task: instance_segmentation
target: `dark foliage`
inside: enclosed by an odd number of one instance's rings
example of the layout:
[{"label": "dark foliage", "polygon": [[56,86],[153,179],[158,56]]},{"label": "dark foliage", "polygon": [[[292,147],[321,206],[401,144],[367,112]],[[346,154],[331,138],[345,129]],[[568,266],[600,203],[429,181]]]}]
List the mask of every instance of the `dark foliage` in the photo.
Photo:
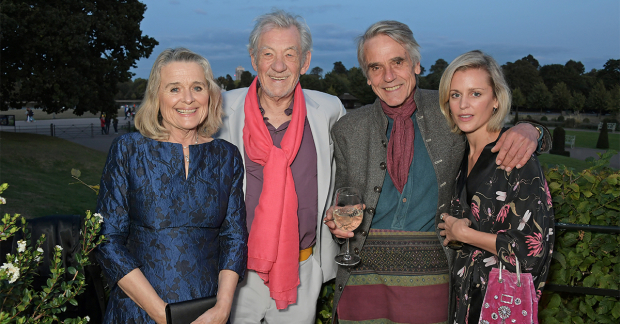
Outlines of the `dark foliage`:
[{"label": "dark foliage", "polygon": [[607,121],[604,121],[601,129],[599,135],[596,146],[596,148],[601,149],[609,149],[609,139],[607,127],[608,124]]},{"label": "dark foliage", "polygon": [[81,115],[85,112],[113,111],[117,109],[114,98],[118,91],[117,84],[131,80],[132,73],[128,71],[141,57],[149,57],[158,42],[154,38],[143,36],[139,26],[147,6],[137,0],[109,1],[50,0],[25,2],[14,0],[2,0],[0,14],[0,32],[2,68],[1,75],[2,110],[21,106],[21,102],[34,101],[48,113],[74,109],[74,114]]}]

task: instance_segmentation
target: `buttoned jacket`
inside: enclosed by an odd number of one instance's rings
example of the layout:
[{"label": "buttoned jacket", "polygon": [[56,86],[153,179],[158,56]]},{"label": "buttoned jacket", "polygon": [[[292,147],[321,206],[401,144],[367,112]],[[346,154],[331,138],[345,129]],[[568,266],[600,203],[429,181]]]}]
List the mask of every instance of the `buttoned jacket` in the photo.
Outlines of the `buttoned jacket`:
[{"label": "buttoned jacket", "polygon": [[[374,103],[355,110],[343,117],[332,129],[332,134],[335,144],[335,155],[337,164],[336,179],[336,188],[350,186],[360,188],[366,207],[362,224],[354,232],[354,237],[350,239],[350,248],[354,254],[360,254],[371,226],[386,174],[387,166],[387,148],[388,140],[386,135],[388,120],[381,107],[379,98]],[[465,137],[451,132],[445,118],[439,108],[438,91],[417,89],[414,96],[417,107],[416,117],[419,129],[432,163],[438,186],[438,204],[435,215],[435,227],[438,240],[444,242],[437,228],[441,213],[448,212],[454,182],[465,148]],[[337,272],[333,312],[335,314],[340,297],[350,275],[351,268],[340,266]],[[454,257],[452,249],[444,248],[450,268]],[[343,243],[342,252],[346,248]],[[452,296],[450,291],[450,301]]]},{"label": "buttoned jacket", "polygon": [[[312,255],[321,266],[323,277],[323,282],[333,279],[336,273],[336,266],[334,259],[339,247],[333,240],[327,226],[323,224],[322,219],[326,210],[331,204],[334,186],[335,162],[333,154],[334,150],[333,142],[329,132],[339,118],[345,115],[346,111],[338,98],[321,92],[310,90],[303,90],[306,105],[307,117],[313,135],[317,157],[317,170],[318,204],[316,242]],[[243,130],[245,123],[244,106],[248,88],[243,88],[222,93],[224,114],[222,127],[215,136],[226,140],[236,145],[240,151],[245,163],[243,136]],[[244,175],[244,192],[246,187],[246,175]]]}]

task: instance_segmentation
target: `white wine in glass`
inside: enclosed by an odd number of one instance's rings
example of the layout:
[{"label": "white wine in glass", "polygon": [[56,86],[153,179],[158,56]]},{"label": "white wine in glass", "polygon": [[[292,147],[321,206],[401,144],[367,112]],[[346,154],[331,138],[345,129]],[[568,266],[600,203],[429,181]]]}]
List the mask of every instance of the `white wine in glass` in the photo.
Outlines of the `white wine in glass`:
[{"label": "white wine in glass", "polygon": [[[363,204],[361,195],[357,189],[352,187],[344,187],[337,190],[334,198],[333,213],[332,213],[335,224],[339,229],[347,231],[353,231],[360,225],[363,219]],[[346,242],[347,245],[345,254],[341,254],[335,257],[336,263],[343,266],[352,266],[358,264],[360,260],[359,256],[351,255],[349,251],[349,240],[347,237]]]}]

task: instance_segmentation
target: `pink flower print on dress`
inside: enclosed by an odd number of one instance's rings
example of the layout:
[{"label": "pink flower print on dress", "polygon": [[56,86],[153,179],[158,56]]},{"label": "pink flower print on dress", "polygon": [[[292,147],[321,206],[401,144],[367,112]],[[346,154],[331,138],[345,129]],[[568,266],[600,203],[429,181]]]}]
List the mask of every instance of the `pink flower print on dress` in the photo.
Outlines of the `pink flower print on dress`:
[{"label": "pink flower print on dress", "polygon": [[508,257],[508,261],[511,265],[516,266],[516,255],[514,253],[510,253],[510,255]]},{"label": "pink flower print on dress", "polygon": [[472,213],[474,216],[476,220],[479,220],[479,209],[478,205],[476,205],[473,201],[471,204],[471,209]]},{"label": "pink flower print on dress", "polygon": [[500,210],[497,217],[497,221],[503,223],[503,222],[508,214],[510,207],[510,205],[509,204],[505,204]]},{"label": "pink flower print on dress", "polygon": [[547,203],[550,207],[552,204],[552,199],[549,188],[547,182],[548,181],[544,181],[545,186],[545,191],[547,195]]},{"label": "pink flower print on dress", "polygon": [[478,255],[482,253],[480,250],[476,250],[476,252],[475,250],[472,256],[472,260],[473,262],[476,257]]},{"label": "pink flower print on dress", "polygon": [[542,234],[538,233],[534,233],[534,235],[529,235],[525,237],[527,238],[526,242],[528,245],[528,249],[531,251],[526,255],[531,256],[537,256],[541,253],[543,248],[542,245]]}]

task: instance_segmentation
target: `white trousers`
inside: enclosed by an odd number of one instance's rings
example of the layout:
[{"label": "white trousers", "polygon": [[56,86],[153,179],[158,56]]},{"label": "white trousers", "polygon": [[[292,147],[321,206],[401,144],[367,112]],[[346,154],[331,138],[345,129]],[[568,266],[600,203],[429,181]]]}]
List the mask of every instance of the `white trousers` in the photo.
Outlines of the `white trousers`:
[{"label": "white trousers", "polygon": [[255,324],[259,323],[270,324],[289,324],[293,323],[305,324],[315,324],[316,304],[323,283],[321,270],[318,262],[311,256],[306,260],[299,263],[300,277],[300,284],[297,290],[297,302],[288,306],[285,310],[277,310],[275,301],[270,296],[268,288],[254,270],[247,270],[244,280],[238,284],[233,302],[230,319],[232,324]]}]

